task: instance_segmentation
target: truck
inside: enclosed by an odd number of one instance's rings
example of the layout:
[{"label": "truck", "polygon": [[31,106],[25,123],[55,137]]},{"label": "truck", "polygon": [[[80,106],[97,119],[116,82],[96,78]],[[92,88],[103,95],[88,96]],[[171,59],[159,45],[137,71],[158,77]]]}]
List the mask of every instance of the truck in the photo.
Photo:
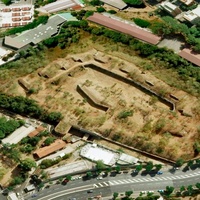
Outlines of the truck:
[{"label": "truck", "polygon": [[32,184],[30,185],[28,185],[24,190],[26,193],[31,191],[35,190],[35,186]]}]

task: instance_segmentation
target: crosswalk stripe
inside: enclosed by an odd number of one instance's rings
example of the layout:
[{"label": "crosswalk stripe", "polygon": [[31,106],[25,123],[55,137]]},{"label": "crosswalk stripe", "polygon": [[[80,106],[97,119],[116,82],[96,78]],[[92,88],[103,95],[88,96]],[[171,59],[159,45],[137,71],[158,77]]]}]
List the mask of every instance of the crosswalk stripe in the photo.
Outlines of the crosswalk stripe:
[{"label": "crosswalk stripe", "polygon": [[110,181],[108,181],[110,185],[114,185],[116,184]]},{"label": "crosswalk stripe", "polygon": [[102,187],[104,186],[100,183],[97,184],[100,185]]},{"label": "crosswalk stripe", "polygon": [[93,186],[93,187],[97,188],[98,187],[95,183]]},{"label": "crosswalk stripe", "polygon": [[131,182],[131,183],[135,182],[135,179],[128,179],[126,180]]},{"label": "crosswalk stripe", "polygon": [[114,182],[116,184],[121,184],[117,181],[111,181]]},{"label": "crosswalk stripe", "polygon": [[124,181],[120,180],[118,180],[118,182],[124,184]]},{"label": "crosswalk stripe", "polygon": [[131,183],[127,180],[122,180],[126,183]]},{"label": "crosswalk stripe", "polygon": [[106,182],[103,182],[103,185],[104,183],[107,187],[108,186],[110,185]]}]

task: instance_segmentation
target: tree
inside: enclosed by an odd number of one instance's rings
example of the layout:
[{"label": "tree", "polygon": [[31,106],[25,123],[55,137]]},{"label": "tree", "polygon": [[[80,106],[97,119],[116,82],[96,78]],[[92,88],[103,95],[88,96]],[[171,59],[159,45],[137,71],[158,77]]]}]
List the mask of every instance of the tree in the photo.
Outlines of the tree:
[{"label": "tree", "polygon": [[143,1],[141,0],[122,0],[127,4],[128,4],[132,6],[138,6],[143,4]]},{"label": "tree", "polygon": [[191,168],[194,163],[194,160],[190,160],[187,162],[187,166]]},{"label": "tree", "polygon": [[177,160],[175,164],[176,167],[180,167],[184,164],[184,160],[181,158],[177,159]]},{"label": "tree", "polygon": [[115,192],[113,194],[113,199],[116,199],[119,195],[119,193]]},{"label": "tree", "polygon": [[195,187],[196,186],[200,191],[200,183],[196,183]]},{"label": "tree", "polygon": [[45,146],[49,146],[51,144],[55,141],[55,138],[53,137],[49,137],[45,139],[44,144]]},{"label": "tree", "polygon": [[170,186],[166,186],[166,190],[165,191],[167,195],[169,195],[174,191],[174,187]]},{"label": "tree", "polygon": [[140,164],[136,166],[135,170],[138,172],[142,170],[142,165]]},{"label": "tree", "polygon": [[86,174],[87,177],[90,178],[92,177],[92,172],[88,171]]},{"label": "tree", "polygon": [[71,175],[67,175],[66,178],[67,180],[71,180],[72,178],[72,176]]},{"label": "tree", "polygon": [[154,165],[157,171],[158,171],[162,168],[162,164],[156,164]]},{"label": "tree", "polygon": [[190,184],[187,188],[187,190],[190,196],[193,192],[193,186],[191,185]]},{"label": "tree", "polygon": [[102,160],[98,160],[96,163],[96,169],[101,170],[106,168],[106,167],[103,161]]},{"label": "tree", "polygon": [[150,160],[145,167],[146,171],[149,172],[153,169],[153,164]]},{"label": "tree", "polygon": [[7,6],[11,4],[12,2],[12,0],[2,0],[3,3]]},{"label": "tree", "polygon": [[119,173],[121,169],[121,168],[118,164],[115,168],[116,172]]},{"label": "tree", "polygon": [[151,24],[149,21],[138,18],[134,18],[133,20],[135,23],[137,25],[143,28],[146,28],[150,26]]},{"label": "tree", "polygon": [[22,170],[26,172],[26,171],[30,171],[31,169],[36,167],[36,165],[35,161],[31,160],[33,159],[27,158],[23,160],[22,160],[19,165],[19,166]]},{"label": "tree", "polygon": [[96,9],[98,13],[105,12],[106,10],[105,11],[104,7],[97,7]]},{"label": "tree", "polygon": [[126,191],[125,194],[126,197],[130,197],[133,193],[133,191]]},{"label": "tree", "polygon": [[180,187],[180,192],[181,192],[185,191],[185,187],[183,186]]}]

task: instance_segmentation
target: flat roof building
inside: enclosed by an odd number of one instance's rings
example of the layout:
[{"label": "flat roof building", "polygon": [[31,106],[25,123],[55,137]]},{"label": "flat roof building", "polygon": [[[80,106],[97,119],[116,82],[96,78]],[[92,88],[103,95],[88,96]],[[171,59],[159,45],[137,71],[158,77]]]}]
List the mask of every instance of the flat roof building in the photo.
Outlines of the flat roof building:
[{"label": "flat roof building", "polygon": [[26,31],[23,32],[19,35],[15,37],[10,36],[6,36],[4,40],[4,43],[5,45],[15,49],[19,49],[25,46],[30,44],[35,45],[40,42],[57,34],[59,29],[59,26],[63,23],[69,19],[70,19],[69,15],[71,16],[71,20],[76,21],[78,20],[69,13],[61,13],[63,14],[58,14],[53,16],[49,18],[47,23],[45,24],[40,25],[37,27],[33,29]]},{"label": "flat roof building", "polygon": [[138,39],[146,42],[152,44],[157,44],[160,40],[162,38],[155,35],[148,31],[133,25],[114,19],[108,16],[103,15],[98,13],[94,13],[93,15],[88,17],[87,19],[91,21],[114,30],[130,35]]},{"label": "flat roof building", "polygon": [[200,54],[198,54],[191,51],[193,50],[187,49],[186,48],[182,50],[179,54],[181,57],[189,61],[198,66],[200,66]]},{"label": "flat roof building", "polygon": [[25,127],[27,126],[22,126],[16,130],[14,132],[4,139],[2,141],[3,144],[8,143],[12,144],[16,144],[21,141],[24,137],[29,136],[27,135],[35,129],[34,127],[30,125],[31,126]]},{"label": "flat roof building", "polygon": [[42,7],[41,10],[43,10],[49,13],[51,13],[58,12],[58,11],[74,7],[74,6],[79,5],[83,7],[83,4],[77,0],[76,1],[70,0],[58,0],[52,3],[50,3]]},{"label": "flat roof building", "polygon": [[193,24],[196,24],[200,22],[200,5],[198,5],[198,7],[192,10],[185,12],[183,16],[185,20],[186,20]]},{"label": "flat roof building", "polygon": [[109,5],[119,9],[121,10],[127,7],[127,4],[122,0],[101,0],[102,2]]},{"label": "flat roof building", "polygon": [[42,158],[55,152],[66,147],[66,143],[62,140],[61,139],[57,139],[55,142],[48,146],[46,146],[35,151],[34,154],[35,157],[40,159],[41,158]]},{"label": "flat roof building", "polygon": [[176,16],[181,13],[181,12],[180,8],[170,2],[166,1],[164,2],[162,2],[159,7],[164,10],[170,14],[175,17]]}]

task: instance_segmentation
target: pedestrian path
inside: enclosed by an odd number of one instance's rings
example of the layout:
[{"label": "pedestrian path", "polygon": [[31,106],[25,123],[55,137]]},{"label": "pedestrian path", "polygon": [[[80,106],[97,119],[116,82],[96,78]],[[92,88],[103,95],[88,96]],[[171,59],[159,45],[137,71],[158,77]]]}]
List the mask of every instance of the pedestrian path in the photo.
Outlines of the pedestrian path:
[{"label": "pedestrian path", "polygon": [[141,178],[131,178],[127,179],[113,180],[97,183],[93,185],[94,188],[107,187],[117,185],[128,184],[132,183],[147,182],[164,181],[168,181],[172,180],[183,179],[191,177],[194,177],[200,175],[200,171],[198,172],[188,174],[178,175],[164,176],[151,177],[145,178],[147,177]]}]

